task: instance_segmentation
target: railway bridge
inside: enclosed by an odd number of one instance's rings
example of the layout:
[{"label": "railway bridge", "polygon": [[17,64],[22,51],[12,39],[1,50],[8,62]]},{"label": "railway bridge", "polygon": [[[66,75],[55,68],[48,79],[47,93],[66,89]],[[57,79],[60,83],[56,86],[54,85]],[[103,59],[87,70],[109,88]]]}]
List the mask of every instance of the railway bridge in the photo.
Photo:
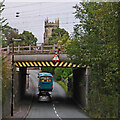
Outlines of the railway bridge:
[{"label": "railway bridge", "polygon": [[[19,46],[14,46],[14,85],[14,94],[15,98],[14,98],[16,102],[19,101],[19,100],[24,94],[26,90],[26,82],[27,68],[42,67],[64,67],[73,68],[73,88],[72,90],[73,94],[73,98],[77,100],[77,102],[83,106],[84,107],[88,105],[88,81],[89,73],[88,75],[89,70],[86,67],[86,65],[79,64],[73,63],[71,62],[71,58],[66,54],[66,50],[65,49],[61,49],[59,52],[57,48],[59,46],[55,45],[46,45],[42,43],[41,43],[37,45],[22,46],[18,45]],[[12,49],[12,47],[8,47],[1,50],[5,51],[6,48],[6,52],[11,53]],[[56,54],[58,58],[59,56],[59,60],[52,60],[55,56]],[[82,86],[81,83],[84,83]],[[61,47],[64,48],[64,46]],[[72,80],[68,79],[70,80],[69,82]]]}]

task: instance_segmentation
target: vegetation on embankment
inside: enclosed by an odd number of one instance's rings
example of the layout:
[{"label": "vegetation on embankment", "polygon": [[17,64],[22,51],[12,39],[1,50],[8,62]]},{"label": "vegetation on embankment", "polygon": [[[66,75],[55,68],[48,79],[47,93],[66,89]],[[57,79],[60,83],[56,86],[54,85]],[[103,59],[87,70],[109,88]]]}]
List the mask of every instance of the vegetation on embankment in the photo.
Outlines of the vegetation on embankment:
[{"label": "vegetation on embankment", "polygon": [[[71,94],[69,90],[68,92],[68,85],[69,83],[68,78],[71,77],[72,77],[73,73],[72,72],[72,68],[63,68],[57,67],[59,68],[55,68],[54,73],[54,77],[55,81],[61,85],[64,89],[67,94],[71,95],[72,93]],[[72,84],[71,86],[71,92],[72,90]]]},{"label": "vegetation on embankment", "polygon": [[11,78],[12,74],[11,70],[11,66],[7,60],[6,62],[2,62],[2,97],[3,105],[5,100],[6,100],[6,96],[10,94],[11,92]]},{"label": "vegetation on embankment", "polygon": [[57,83],[61,85],[67,94],[67,92],[68,88],[67,85],[65,85],[63,81],[57,81]]},{"label": "vegetation on embankment", "polygon": [[120,57],[118,53],[119,46],[120,36],[118,31],[120,31],[120,23],[119,25],[120,17],[120,2],[90,2],[88,3],[80,3],[74,6],[75,10],[75,18],[79,20],[80,22],[81,23],[75,25],[74,27],[74,31],[73,38],[67,48],[67,52],[70,57],[72,58],[72,62],[78,63],[82,66],[86,65],[86,66],[90,67],[91,71],[89,82],[88,106],[86,109],[89,115],[94,118],[118,118],[119,109],[118,106],[118,98],[120,97],[118,85],[120,78],[120,70],[119,65]]},{"label": "vegetation on embankment", "polygon": [[11,65],[10,61],[5,61],[7,62],[2,61],[2,117],[4,118],[8,115],[10,114],[11,106],[11,89],[12,85],[11,84],[11,78],[12,80],[11,76],[12,77]]}]

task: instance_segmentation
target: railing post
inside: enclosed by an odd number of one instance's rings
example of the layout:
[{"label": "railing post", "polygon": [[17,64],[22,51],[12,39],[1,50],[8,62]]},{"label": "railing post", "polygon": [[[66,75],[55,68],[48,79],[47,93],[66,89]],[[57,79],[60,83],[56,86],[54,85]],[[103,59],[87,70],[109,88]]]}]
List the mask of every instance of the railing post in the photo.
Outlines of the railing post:
[{"label": "railing post", "polygon": [[31,45],[29,45],[29,52],[31,52]]},{"label": "railing post", "polygon": [[20,51],[20,45],[18,45],[18,54]]},{"label": "railing post", "polygon": [[41,52],[43,52],[43,42],[41,45]]},{"label": "railing post", "polygon": [[55,42],[53,45],[54,52],[55,54]]}]

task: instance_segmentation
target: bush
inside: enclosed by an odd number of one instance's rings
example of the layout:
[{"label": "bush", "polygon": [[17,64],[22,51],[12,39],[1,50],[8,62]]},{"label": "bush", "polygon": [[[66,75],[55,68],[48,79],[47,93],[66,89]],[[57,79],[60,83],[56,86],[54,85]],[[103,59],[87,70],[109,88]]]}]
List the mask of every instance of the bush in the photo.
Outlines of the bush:
[{"label": "bush", "polygon": [[68,88],[64,83],[65,82],[59,81],[58,80],[58,84],[60,84],[64,89],[66,93]]}]

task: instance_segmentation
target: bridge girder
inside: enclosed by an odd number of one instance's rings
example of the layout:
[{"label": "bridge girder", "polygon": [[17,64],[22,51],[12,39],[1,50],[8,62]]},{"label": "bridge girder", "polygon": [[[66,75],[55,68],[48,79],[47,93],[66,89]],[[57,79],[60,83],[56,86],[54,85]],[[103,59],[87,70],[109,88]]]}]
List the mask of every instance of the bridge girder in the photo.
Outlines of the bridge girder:
[{"label": "bridge girder", "polygon": [[[36,55],[15,55],[14,61],[51,61],[55,54],[38,54]],[[70,61],[70,58],[66,55],[68,54],[59,54],[60,61]]]},{"label": "bridge girder", "polygon": [[82,66],[79,64],[75,64],[70,62],[64,61],[55,61],[57,62],[53,61],[17,61],[13,64],[17,67],[66,67],[71,68],[69,67],[76,68],[83,68],[87,66]]},{"label": "bridge girder", "polygon": [[86,66],[87,65],[82,66],[82,64],[71,63],[70,60],[70,58],[66,55],[68,54],[59,54],[60,61],[52,61],[52,57],[53,58],[55,54],[40,54],[36,55],[15,55],[14,64],[16,67],[67,67],[71,68],[69,67],[76,68],[85,68]]}]

